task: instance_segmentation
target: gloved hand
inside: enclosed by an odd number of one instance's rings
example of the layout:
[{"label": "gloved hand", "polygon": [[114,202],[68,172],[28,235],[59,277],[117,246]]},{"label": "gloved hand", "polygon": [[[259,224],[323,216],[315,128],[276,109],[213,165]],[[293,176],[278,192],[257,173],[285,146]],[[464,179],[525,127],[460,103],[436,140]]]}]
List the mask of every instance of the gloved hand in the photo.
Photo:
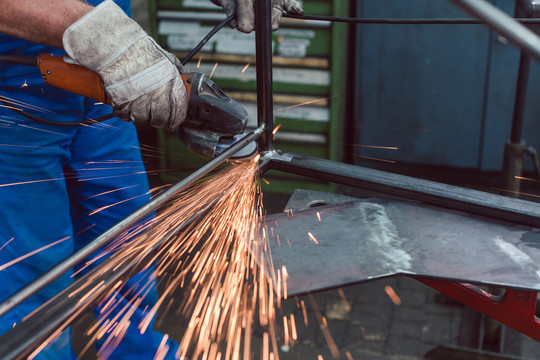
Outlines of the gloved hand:
[{"label": "gloved hand", "polygon": [[[210,0],[215,4],[222,7],[227,15],[228,16],[236,13],[236,19],[230,22],[231,27],[237,27],[241,32],[249,33],[253,31],[255,27],[254,12],[254,0]],[[277,31],[282,15],[284,8],[289,14],[301,15],[305,13],[297,0],[272,0],[272,29]]]},{"label": "gloved hand", "polygon": [[162,49],[137,23],[132,20],[112,0],[106,0],[67,28],[63,35],[63,45],[68,55],[78,63],[99,73],[103,80],[105,89],[111,100],[115,113],[125,120],[137,122],[149,122],[151,126],[158,127],[166,126],[171,130],[177,128],[185,119],[187,107],[187,93],[180,74],[183,70],[181,63],[175,56]]}]

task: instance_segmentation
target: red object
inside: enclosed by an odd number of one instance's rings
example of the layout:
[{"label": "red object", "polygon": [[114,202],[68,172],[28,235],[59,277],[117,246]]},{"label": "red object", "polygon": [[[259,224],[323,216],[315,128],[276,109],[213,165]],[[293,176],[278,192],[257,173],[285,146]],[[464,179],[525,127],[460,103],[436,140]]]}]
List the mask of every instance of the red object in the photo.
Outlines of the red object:
[{"label": "red object", "polygon": [[497,296],[485,291],[477,286],[471,284],[437,280],[415,277],[415,279],[488,316],[540,342],[540,319],[535,315],[535,311],[538,293],[523,290],[507,289],[504,295]]}]

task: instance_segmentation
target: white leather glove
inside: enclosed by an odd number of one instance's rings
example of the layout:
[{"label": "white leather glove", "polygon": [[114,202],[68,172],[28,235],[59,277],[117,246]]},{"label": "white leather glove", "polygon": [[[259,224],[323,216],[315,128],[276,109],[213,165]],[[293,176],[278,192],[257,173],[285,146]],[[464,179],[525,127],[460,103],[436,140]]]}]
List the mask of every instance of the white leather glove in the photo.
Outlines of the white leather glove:
[{"label": "white leather glove", "polygon": [[[227,15],[228,16],[236,13],[236,19],[230,22],[231,27],[237,27],[241,32],[249,33],[254,30],[255,26],[254,13],[254,0],[210,0],[215,4],[222,7]],[[301,15],[305,13],[297,0],[272,0],[272,29],[277,31],[284,9],[290,14]]]},{"label": "white leather glove", "polygon": [[68,55],[80,64],[99,73],[103,80],[105,89],[111,100],[115,113],[125,120],[137,122],[148,122],[155,127],[168,127],[171,131],[178,127],[185,119],[187,107],[187,96],[185,87],[180,74],[183,70],[181,63],[175,56],[162,49],[137,23],[132,20],[112,0],[106,0],[67,28],[63,35],[63,45]]}]

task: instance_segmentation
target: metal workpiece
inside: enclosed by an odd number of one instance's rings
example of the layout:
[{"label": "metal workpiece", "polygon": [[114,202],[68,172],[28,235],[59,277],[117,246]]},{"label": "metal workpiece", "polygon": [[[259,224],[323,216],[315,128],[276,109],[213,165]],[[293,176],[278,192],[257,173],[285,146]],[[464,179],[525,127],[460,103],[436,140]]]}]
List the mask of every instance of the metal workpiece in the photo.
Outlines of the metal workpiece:
[{"label": "metal workpiece", "polygon": [[259,141],[259,151],[268,151],[274,149],[273,136],[274,123],[273,104],[272,44],[272,26],[271,22],[272,6],[272,0],[260,0],[255,2],[255,29],[256,57],[257,100],[257,112],[258,126],[265,125],[265,130]]},{"label": "metal workpiece", "polygon": [[69,257],[59,263],[47,272],[39,277],[5,300],[0,305],[0,316],[4,315],[69,270],[125,232],[130,230],[134,226],[159,208],[176,195],[209,173],[236,153],[258,139],[264,131],[264,126],[261,126],[246,135],[232,146],[188,176],[151,200],[132,214],[98,237],[93,241]]},{"label": "metal workpiece", "polygon": [[267,216],[264,221],[270,244],[274,268],[287,267],[287,293],[292,296],[396,275],[402,275],[497,286],[530,291],[540,291],[540,233],[538,229],[414,202],[368,198],[332,205],[320,206],[301,211],[295,211]]},{"label": "metal workpiece", "polygon": [[517,199],[513,199],[503,196],[411,177],[327,160],[284,152],[278,150],[267,154],[270,159],[269,169],[277,170],[345,185],[374,191],[380,193],[391,195],[457,210],[466,211],[471,213],[540,228],[540,207],[538,203]]},{"label": "metal workpiece", "polygon": [[535,33],[489,2],[484,0],[449,0],[466,11],[482,20],[494,30],[502,35],[538,60],[540,60],[540,39]]}]

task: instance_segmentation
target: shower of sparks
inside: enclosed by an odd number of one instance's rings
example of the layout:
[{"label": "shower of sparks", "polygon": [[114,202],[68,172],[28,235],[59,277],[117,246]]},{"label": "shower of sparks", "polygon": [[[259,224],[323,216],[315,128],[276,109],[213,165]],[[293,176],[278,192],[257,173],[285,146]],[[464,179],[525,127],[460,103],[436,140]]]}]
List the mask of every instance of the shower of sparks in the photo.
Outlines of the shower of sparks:
[{"label": "shower of sparks", "polygon": [[243,69],[242,69],[241,73],[243,73],[249,68],[250,64],[251,63],[247,63]]},{"label": "shower of sparks", "polygon": [[209,76],[209,79],[211,79],[218,65],[218,63],[216,62]]},{"label": "shower of sparks", "polygon": [[318,241],[315,237],[311,232],[309,232],[307,233],[310,238],[314,243],[315,241],[315,244],[319,245],[319,243]]},{"label": "shower of sparks", "polygon": [[401,305],[401,300],[397,294],[391,286],[385,286],[385,291],[395,305],[397,306]]},{"label": "shower of sparks", "polygon": [[[254,326],[261,326],[265,334],[260,351],[263,358],[279,360],[278,339],[287,331],[292,342],[297,336],[294,318],[285,318],[286,330],[278,327],[276,312],[287,293],[286,286],[288,275],[286,267],[274,272],[267,237],[268,229],[261,229],[262,200],[257,187],[258,164],[251,161],[231,166],[206,181],[195,185],[171,201],[157,213],[156,218],[133,229],[107,251],[116,250],[113,255],[99,266],[99,271],[88,273],[88,278],[71,295],[90,300],[105,297],[98,325],[87,331],[93,342],[102,338],[103,345],[98,351],[101,358],[106,359],[122,339],[130,326],[136,326],[142,334],[147,330],[161,305],[171,304],[175,291],[180,289],[185,298],[175,312],[190,320],[175,357],[213,360],[252,359],[252,331]],[[124,265],[138,263],[146,268],[154,263],[163,288],[157,303],[145,311],[145,318],[139,324],[132,324],[131,316],[151,287],[150,283],[140,284],[139,288],[129,290],[136,295],[127,307],[118,302],[120,282],[112,289],[103,282],[103,274],[112,274]],[[195,214],[200,214],[199,218],[180,231],[178,227]],[[154,359],[162,359],[167,353],[164,341]],[[46,343],[50,343],[59,332],[55,332]]]}]

